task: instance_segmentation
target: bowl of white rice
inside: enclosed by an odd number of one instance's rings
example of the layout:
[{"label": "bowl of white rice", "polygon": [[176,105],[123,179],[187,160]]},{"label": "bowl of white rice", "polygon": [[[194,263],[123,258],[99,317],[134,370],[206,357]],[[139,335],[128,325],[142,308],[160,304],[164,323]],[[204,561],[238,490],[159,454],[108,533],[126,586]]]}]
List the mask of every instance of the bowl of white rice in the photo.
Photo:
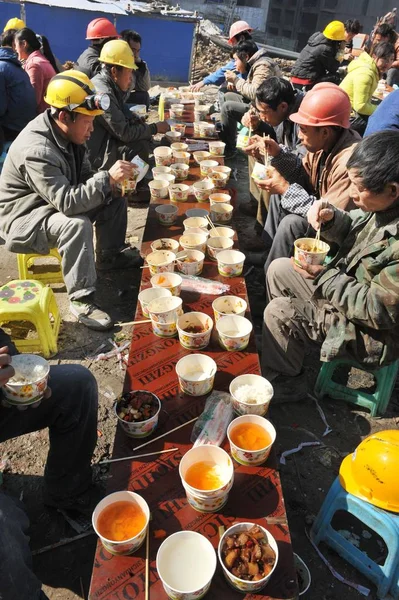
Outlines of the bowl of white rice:
[{"label": "bowl of white rice", "polygon": [[32,404],[41,400],[46,389],[50,366],[48,362],[42,357],[32,354],[21,354],[12,357],[12,366],[15,371],[14,376],[3,386],[3,392],[7,402],[14,405],[27,405]]},{"label": "bowl of white rice", "polygon": [[274,391],[270,382],[266,379],[258,375],[252,374],[246,374],[236,377],[230,384],[229,390],[232,400],[232,405],[235,412],[239,415],[254,415],[263,416],[267,413]]}]

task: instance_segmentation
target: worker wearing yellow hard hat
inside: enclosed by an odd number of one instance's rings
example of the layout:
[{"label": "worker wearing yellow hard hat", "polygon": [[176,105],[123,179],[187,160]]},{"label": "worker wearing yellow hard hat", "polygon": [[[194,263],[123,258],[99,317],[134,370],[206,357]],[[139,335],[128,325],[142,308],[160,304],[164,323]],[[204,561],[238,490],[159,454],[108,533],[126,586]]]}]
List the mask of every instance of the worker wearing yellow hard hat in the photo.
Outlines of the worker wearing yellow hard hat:
[{"label": "worker wearing yellow hard hat", "polygon": [[109,97],[105,95],[96,94],[95,87],[85,74],[79,71],[73,70],[69,70],[53,77],[48,86],[45,97],[46,103],[55,108],[87,115],[93,117],[103,114],[103,111],[109,107]]},{"label": "worker wearing yellow hard hat", "polygon": [[26,25],[24,21],[16,17],[9,19],[4,28],[3,32],[5,32],[12,29],[17,30],[18,30],[22,29],[26,27]]},{"label": "worker wearing yellow hard hat", "polygon": [[346,33],[345,32],[345,27],[343,22],[337,21],[332,21],[327,25],[323,31],[323,35],[328,39],[335,41],[344,41]]}]

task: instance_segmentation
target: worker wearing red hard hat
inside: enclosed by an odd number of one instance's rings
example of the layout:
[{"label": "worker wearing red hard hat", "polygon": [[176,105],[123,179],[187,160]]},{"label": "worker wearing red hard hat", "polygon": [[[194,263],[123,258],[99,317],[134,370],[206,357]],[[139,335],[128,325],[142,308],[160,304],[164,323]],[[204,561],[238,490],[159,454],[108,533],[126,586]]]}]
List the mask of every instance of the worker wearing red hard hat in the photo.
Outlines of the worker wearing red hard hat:
[{"label": "worker wearing red hard hat", "polygon": [[302,160],[272,140],[258,138],[259,145],[266,149],[271,159],[269,177],[258,186],[272,194],[263,237],[270,249],[265,264],[265,271],[274,259],[291,255],[295,240],[308,235],[308,225],[306,216],[315,199],[323,198],[333,205],[346,211],[350,205],[350,182],[345,164],[361,137],[350,129],[349,121],[351,110],[350,100],[346,92],[333,83],[324,82],[318,84],[306,94],[297,112],[290,115],[290,120],[299,125],[298,138],[307,152]]},{"label": "worker wearing red hard hat", "polygon": [[83,72],[91,79],[101,70],[101,65],[99,58],[102,49],[105,43],[109,41],[120,37],[114,25],[107,19],[103,17],[92,20],[88,25],[86,35],[86,39],[91,41],[91,45],[80,55],[76,62],[75,68]]},{"label": "worker wearing red hard hat", "polygon": [[[191,91],[198,91],[206,85],[214,85],[219,86],[225,83],[225,71],[235,71],[235,62],[232,58],[228,63],[206,77],[201,81],[191,86]],[[246,21],[241,20],[232,24],[230,28],[228,43],[232,46],[236,46],[239,42],[252,39],[251,33],[254,31]]]}]

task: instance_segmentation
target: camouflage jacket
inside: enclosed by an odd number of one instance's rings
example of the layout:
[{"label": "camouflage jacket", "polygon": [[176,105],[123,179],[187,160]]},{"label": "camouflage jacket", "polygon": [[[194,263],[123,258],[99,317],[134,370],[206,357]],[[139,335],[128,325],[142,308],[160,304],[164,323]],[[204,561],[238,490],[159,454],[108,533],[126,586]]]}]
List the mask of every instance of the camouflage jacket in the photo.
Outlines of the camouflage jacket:
[{"label": "camouflage jacket", "polygon": [[321,350],[321,360],[330,361],[337,357],[349,356],[372,367],[383,366],[399,358],[399,203],[396,206],[384,212],[366,213],[359,209],[347,213],[335,207],[334,221],[322,228],[322,237],[327,241],[334,241],[339,244],[340,250],[326,269],[314,282],[314,299],[320,308],[318,318],[328,331]]}]

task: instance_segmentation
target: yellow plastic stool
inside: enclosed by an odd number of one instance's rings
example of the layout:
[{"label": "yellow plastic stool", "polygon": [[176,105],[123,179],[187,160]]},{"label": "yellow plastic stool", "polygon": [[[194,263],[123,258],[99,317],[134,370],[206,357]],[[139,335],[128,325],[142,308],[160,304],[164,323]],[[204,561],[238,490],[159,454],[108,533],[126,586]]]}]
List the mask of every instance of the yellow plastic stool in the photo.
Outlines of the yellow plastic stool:
[{"label": "yellow plastic stool", "polygon": [[[45,255],[37,254],[17,254],[19,277],[21,280],[28,279],[33,276],[35,280],[47,283],[63,283],[64,280],[61,268],[61,257],[57,249],[55,248],[50,250],[49,254]],[[57,259],[59,263],[59,269],[52,271],[45,271],[41,273],[34,274],[28,270],[34,265],[35,259],[41,258],[45,258],[52,257]]]},{"label": "yellow plastic stool", "polygon": [[47,358],[57,353],[57,341],[61,319],[53,291],[37,280],[14,280],[0,287],[0,324],[13,321],[28,321],[36,327],[37,337],[32,339],[15,339],[15,344],[20,352],[40,352]]}]

